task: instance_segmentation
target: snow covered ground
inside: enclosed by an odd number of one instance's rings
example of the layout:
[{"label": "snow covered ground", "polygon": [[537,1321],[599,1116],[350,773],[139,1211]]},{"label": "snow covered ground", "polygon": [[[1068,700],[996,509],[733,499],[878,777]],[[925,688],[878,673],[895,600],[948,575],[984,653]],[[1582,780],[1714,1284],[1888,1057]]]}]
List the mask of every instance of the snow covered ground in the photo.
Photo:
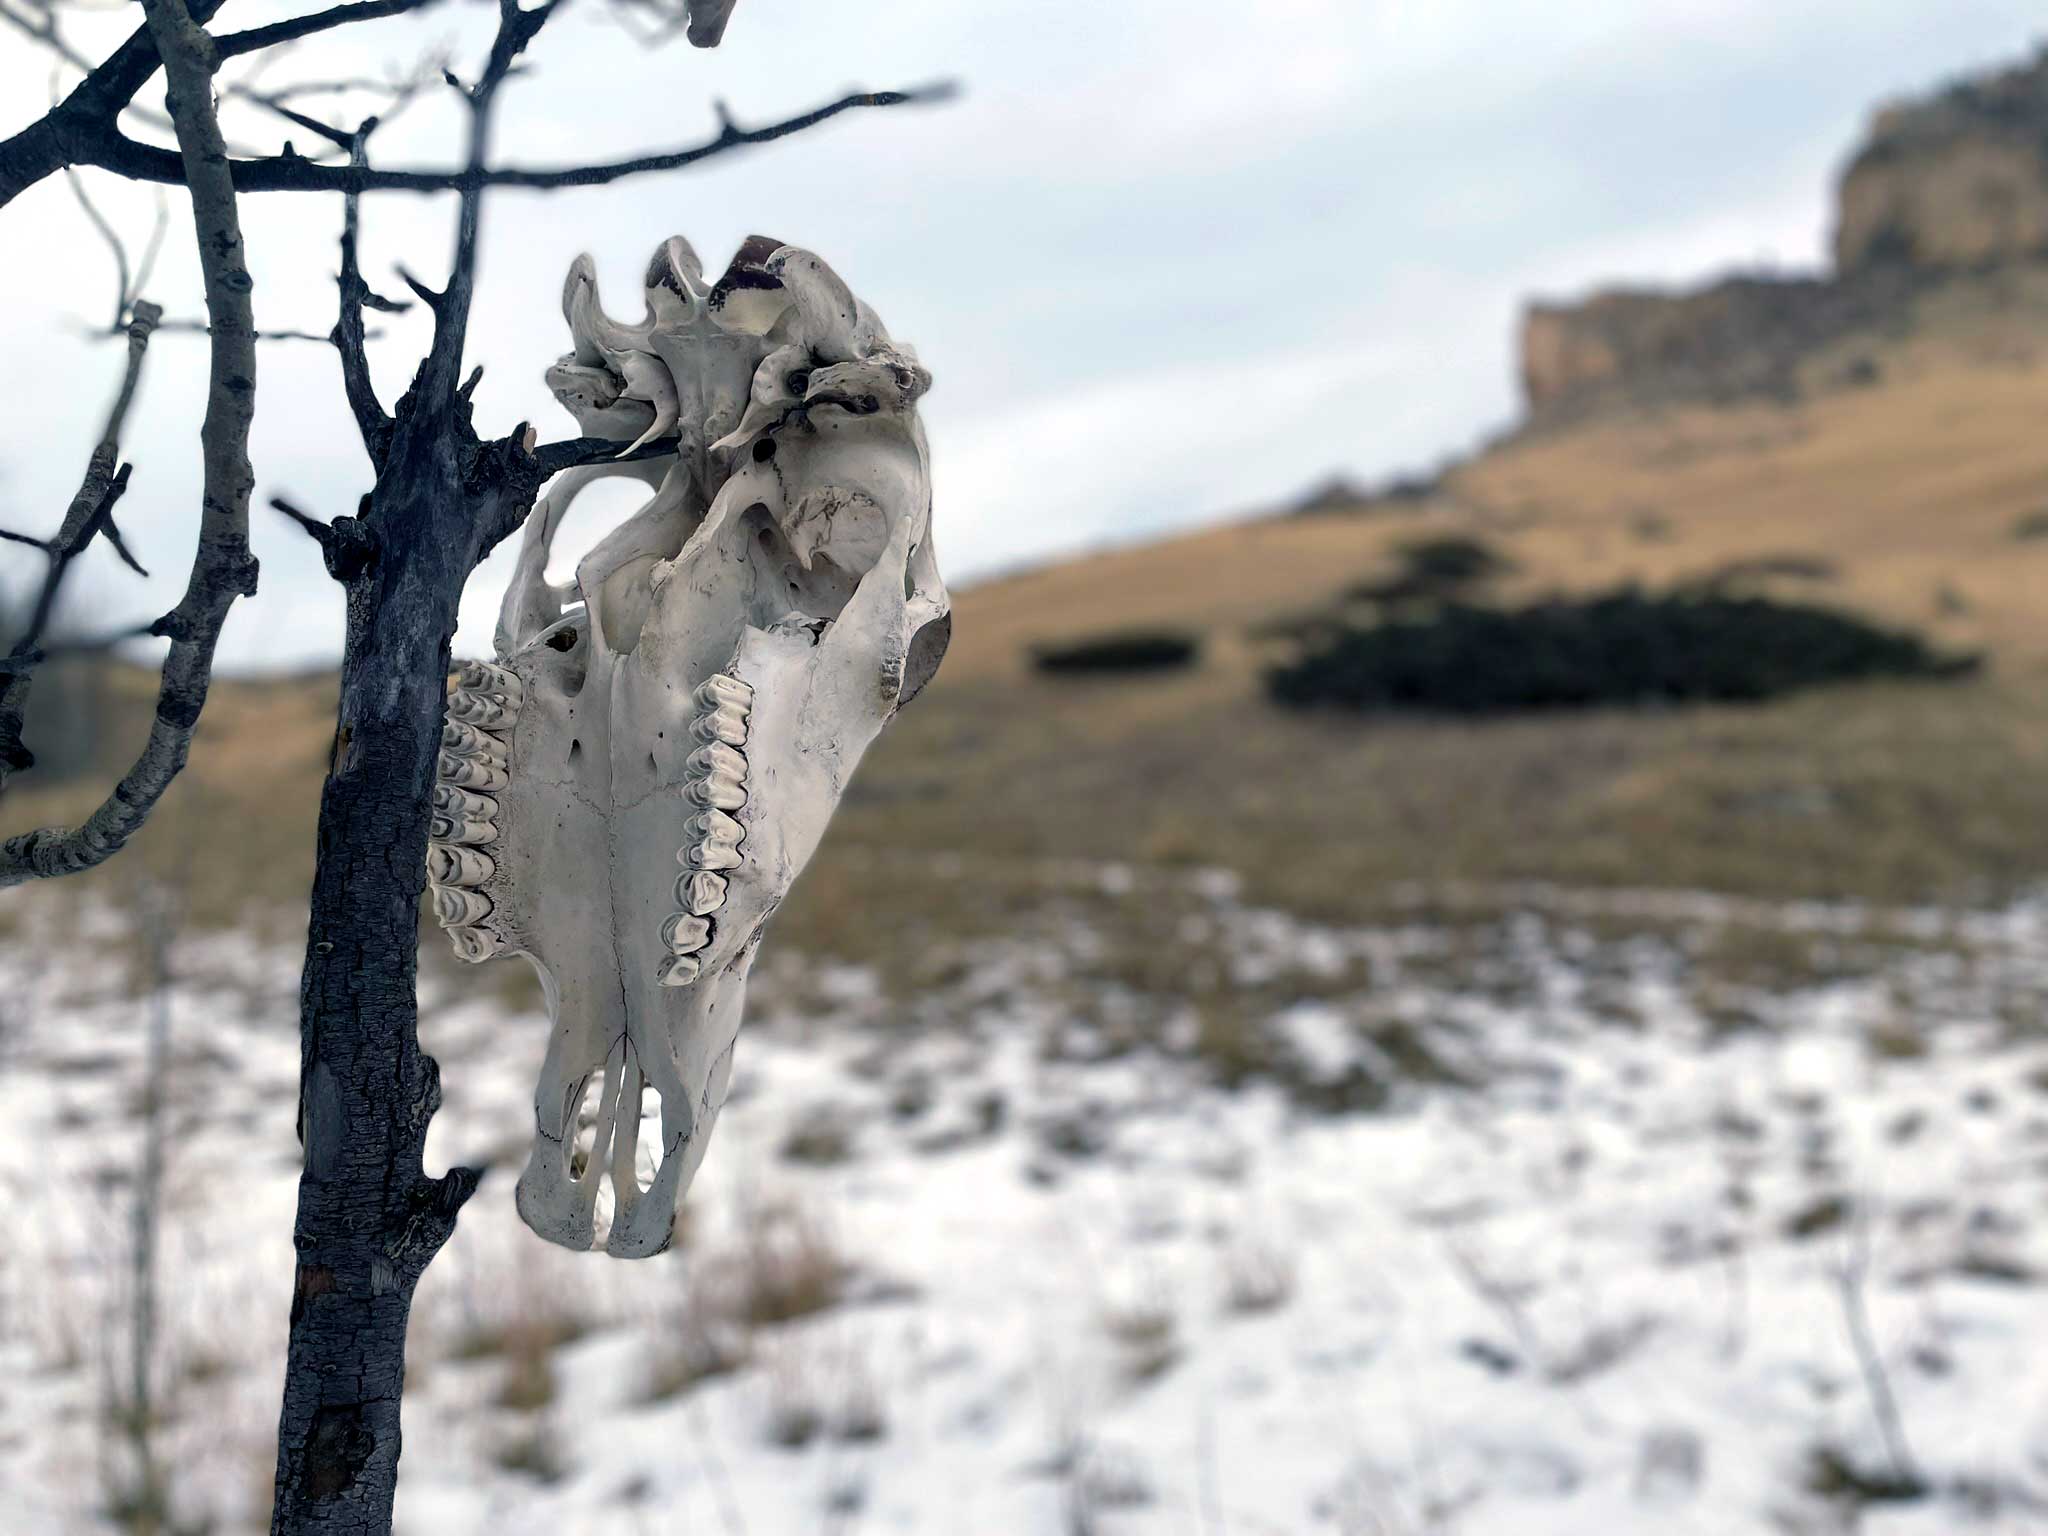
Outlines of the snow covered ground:
[{"label": "snow covered ground", "polygon": [[[1049,873],[1043,922],[937,956],[912,997],[893,995],[876,972],[770,955],[680,1251],[640,1265],[557,1252],[525,1233],[510,1208],[544,1025],[434,971],[423,1034],[448,1088],[432,1157],[495,1163],[417,1299],[398,1527],[411,1536],[590,1532],[1259,1533],[2011,1533],[2048,1531],[2048,903],[1962,916],[1733,907],[1704,898],[1509,892],[1502,916],[1475,925],[1333,930],[1241,904],[1227,878],[1071,868]],[[0,962],[0,1528],[22,1534],[99,1529],[111,1456],[104,1409],[120,1377],[144,1028],[115,913],[73,914],[33,892],[11,900]],[[173,950],[169,1169],[161,1262],[163,1445],[180,1511],[241,1529],[263,1520],[292,1258],[296,952],[231,935],[186,939]],[[1733,924],[1841,961],[1773,986],[1702,988],[1693,952]],[[1134,903],[1173,918],[1143,982],[1108,977],[1098,913]]]}]

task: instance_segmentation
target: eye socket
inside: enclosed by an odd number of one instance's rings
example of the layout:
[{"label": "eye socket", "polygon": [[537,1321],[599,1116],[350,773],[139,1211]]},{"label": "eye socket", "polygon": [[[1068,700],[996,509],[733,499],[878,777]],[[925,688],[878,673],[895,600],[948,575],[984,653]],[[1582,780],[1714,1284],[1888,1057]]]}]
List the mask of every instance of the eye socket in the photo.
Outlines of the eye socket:
[{"label": "eye socket", "polygon": [[810,370],[804,369],[796,369],[787,374],[785,380],[786,387],[791,394],[801,399],[808,391],[811,378]]}]

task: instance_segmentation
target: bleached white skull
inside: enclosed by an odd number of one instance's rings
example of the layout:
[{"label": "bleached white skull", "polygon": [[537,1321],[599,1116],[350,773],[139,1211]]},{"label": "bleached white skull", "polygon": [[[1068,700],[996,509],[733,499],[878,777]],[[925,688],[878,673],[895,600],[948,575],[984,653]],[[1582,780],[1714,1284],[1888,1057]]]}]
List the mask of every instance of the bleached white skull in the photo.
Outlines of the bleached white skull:
[{"label": "bleached white skull", "polygon": [[[536,1095],[537,1140],[516,1194],[521,1216],[542,1236],[575,1248],[595,1245],[601,1180],[614,1191],[607,1251],[638,1258],[664,1249],[726,1092],[749,972],[766,923],[812,855],[866,747],[935,671],[950,634],[949,603],[932,554],[928,449],[914,408],[931,379],[816,255],[753,237],[714,285],[679,237],[658,250],[647,276],[647,316],[628,326],[604,314],[588,257],[571,266],[563,301],[575,348],[549,371],[550,386],[586,432],[630,444],[678,434],[674,457],[566,472],[531,514],[496,636],[497,662],[464,665],[450,696],[429,863],[436,911],[464,960],[524,954],[540,973],[554,1027]],[[655,495],[584,557],[569,588],[545,579],[551,541],[571,500],[591,479],[620,472],[645,479]],[[636,1174],[643,1094],[660,1094],[661,1154],[648,1185]],[[598,1092],[588,1146],[579,1146],[579,1109]]]}]

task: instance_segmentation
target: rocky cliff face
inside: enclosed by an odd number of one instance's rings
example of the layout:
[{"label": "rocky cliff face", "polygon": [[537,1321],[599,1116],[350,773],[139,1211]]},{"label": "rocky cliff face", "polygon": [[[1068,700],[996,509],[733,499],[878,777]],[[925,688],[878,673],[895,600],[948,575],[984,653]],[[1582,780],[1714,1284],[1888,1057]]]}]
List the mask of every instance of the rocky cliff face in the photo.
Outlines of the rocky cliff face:
[{"label": "rocky cliff face", "polygon": [[2048,49],[2022,67],[1957,85],[1932,98],[1882,110],[1843,177],[1838,198],[1834,253],[1837,270],[1845,275],[1879,265],[1904,265],[1929,271],[1980,268],[2048,254]]},{"label": "rocky cliff face", "polygon": [[1796,360],[1827,340],[1882,321],[1914,286],[1952,274],[2048,257],[2048,48],[2022,67],[1958,84],[1927,99],[1881,111],[1841,180],[1837,202],[1834,276],[1821,278],[1734,277],[1688,293],[1611,289],[1576,304],[1532,303],[1524,313],[1520,369],[1528,407],[1539,417],[1624,394],[1633,399],[1729,397],[1788,390]]},{"label": "rocky cliff face", "polygon": [[1791,359],[1838,326],[1839,304],[1826,281],[1737,277],[1693,293],[1670,294],[1639,290],[1609,290],[1572,305],[1533,304],[1525,311],[1521,341],[1523,386],[1530,409],[1541,412],[1625,386],[1637,390],[1654,382],[1659,393],[1740,394],[1779,389]]}]

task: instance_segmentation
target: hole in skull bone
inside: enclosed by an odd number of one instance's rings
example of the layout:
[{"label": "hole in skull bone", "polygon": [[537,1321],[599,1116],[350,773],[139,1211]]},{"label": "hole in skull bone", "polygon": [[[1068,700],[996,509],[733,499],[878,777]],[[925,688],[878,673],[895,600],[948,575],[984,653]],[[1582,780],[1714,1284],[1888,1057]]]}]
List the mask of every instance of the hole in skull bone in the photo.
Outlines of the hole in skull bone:
[{"label": "hole in skull bone", "polygon": [[[665,1149],[662,1095],[649,1083],[642,1091],[637,1122],[637,1136],[634,1153],[633,1176],[638,1189],[643,1193],[651,1188],[659,1172]],[[620,1120],[622,1136],[626,1126],[635,1123],[622,1114]]]},{"label": "hole in skull bone", "polygon": [[773,459],[776,452],[776,443],[772,437],[763,437],[755,442],[751,454],[753,462],[764,463]]},{"label": "hole in skull bone", "polygon": [[643,507],[649,498],[651,486],[646,480],[630,475],[594,480],[579,490],[571,506],[560,518],[550,537],[546,571],[547,579],[558,584],[572,580],[583,559],[618,525]]},{"label": "hole in skull bone", "polygon": [[593,1079],[587,1075],[572,1082],[565,1095],[562,1122],[571,1145],[568,1166],[569,1178],[579,1181],[588,1171],[594,1138],[597,1107],[590,1092]]}]

